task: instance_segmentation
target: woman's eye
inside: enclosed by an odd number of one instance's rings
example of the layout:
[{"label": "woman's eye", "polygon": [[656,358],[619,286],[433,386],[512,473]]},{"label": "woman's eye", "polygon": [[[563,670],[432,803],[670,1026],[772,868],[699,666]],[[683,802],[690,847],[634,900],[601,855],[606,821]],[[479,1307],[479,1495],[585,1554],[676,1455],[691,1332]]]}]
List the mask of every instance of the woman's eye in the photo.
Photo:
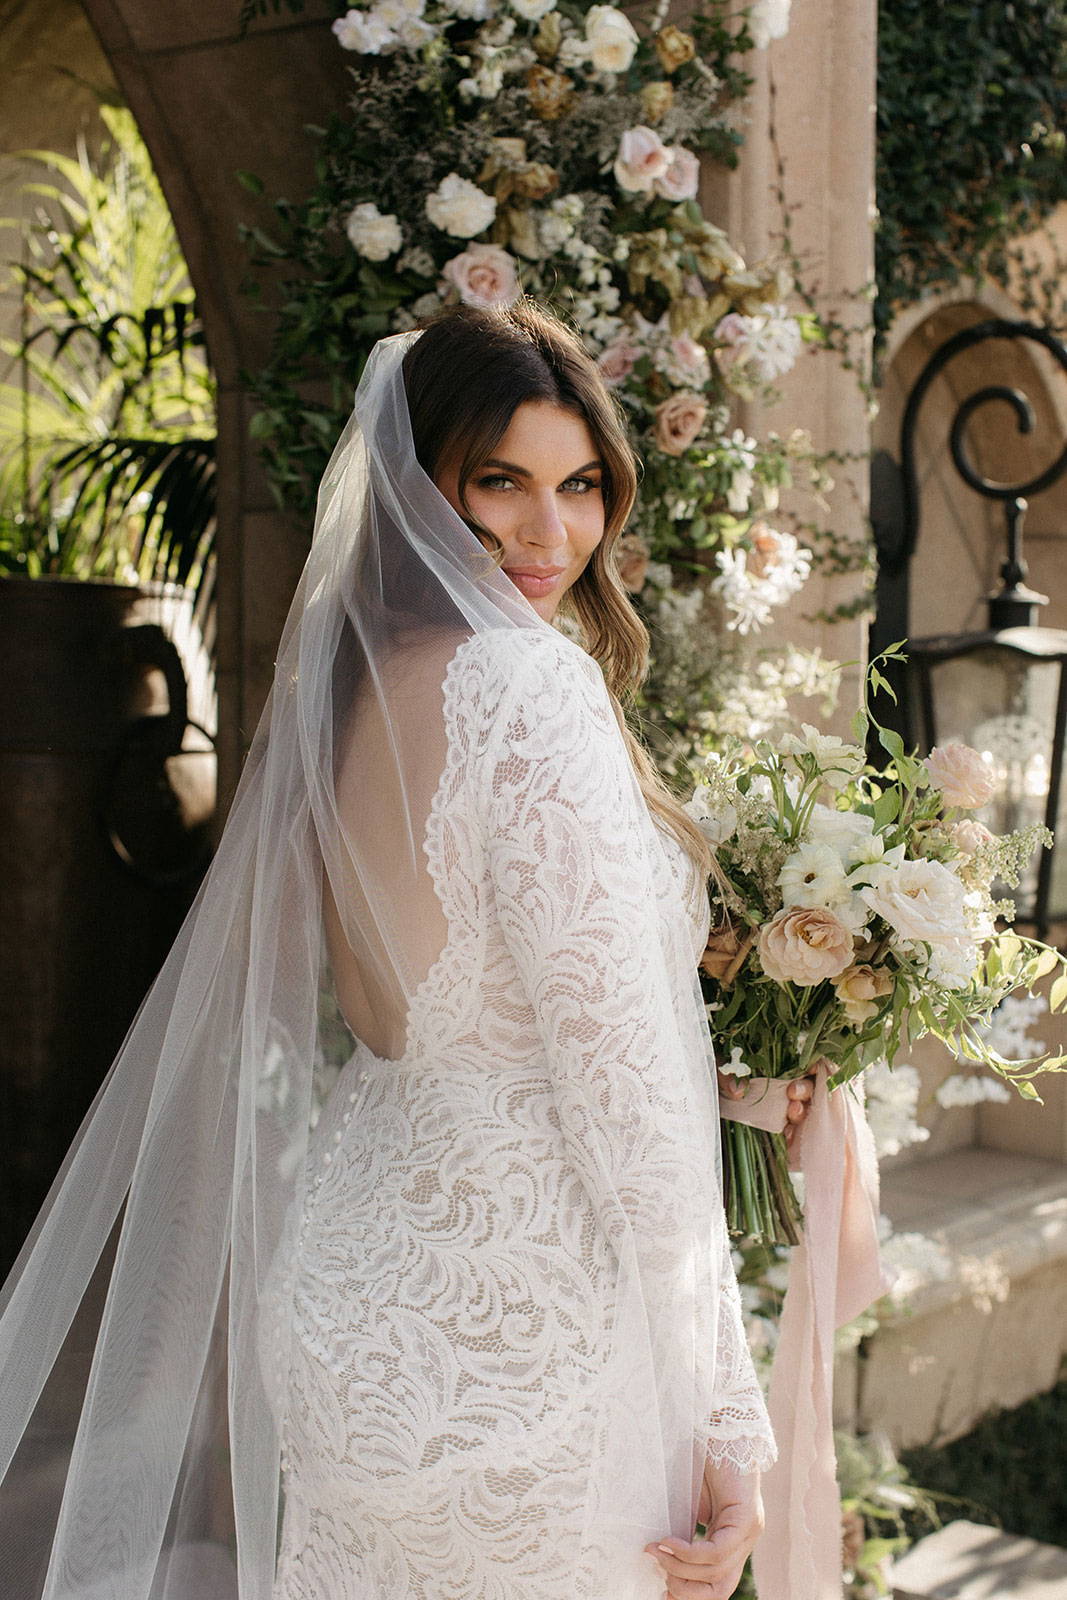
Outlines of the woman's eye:
[{"label": "woman's eye", "polygon": [[506,476],[502,475],[489,475],[478,480],[478,488],[493,490],[493,489],[508,488],[512,487],[512,480]]},{"label": "woman's eye", "polygon": [[561,489],[569,493],[587,493],[600,489],[600,481],[578,476],[566,479],[561,485]]}]

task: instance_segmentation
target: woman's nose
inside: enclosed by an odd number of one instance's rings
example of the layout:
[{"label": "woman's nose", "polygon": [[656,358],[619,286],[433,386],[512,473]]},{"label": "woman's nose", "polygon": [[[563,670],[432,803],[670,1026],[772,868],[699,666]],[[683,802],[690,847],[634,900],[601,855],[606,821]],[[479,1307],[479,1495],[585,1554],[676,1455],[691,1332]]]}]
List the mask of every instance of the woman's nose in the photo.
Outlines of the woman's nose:
[{"label": "woman's nose", "polygon": [[537,498],[531,507],[524,534],[528,541],[539,546],[555,549],[566,543],[568,532],[554,493]]}]

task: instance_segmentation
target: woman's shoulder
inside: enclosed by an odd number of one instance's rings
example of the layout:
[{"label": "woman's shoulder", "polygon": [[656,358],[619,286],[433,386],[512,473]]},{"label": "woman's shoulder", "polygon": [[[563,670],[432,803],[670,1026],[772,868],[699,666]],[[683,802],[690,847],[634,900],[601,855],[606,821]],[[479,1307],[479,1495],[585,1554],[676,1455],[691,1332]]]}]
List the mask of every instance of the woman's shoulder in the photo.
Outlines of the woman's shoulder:
[{"label": "woman's shoulder", "polygon": [[461,644],[455,654],[454,665],[476,680],[480,691],[494,700],[511,699],[512,693],[535,692],[539,681],[545,679],[567,682],[583,681],[603,687],[603,675],[599,665],[584,649],[551,626],[540,627],[491,628],[474,634]]}]

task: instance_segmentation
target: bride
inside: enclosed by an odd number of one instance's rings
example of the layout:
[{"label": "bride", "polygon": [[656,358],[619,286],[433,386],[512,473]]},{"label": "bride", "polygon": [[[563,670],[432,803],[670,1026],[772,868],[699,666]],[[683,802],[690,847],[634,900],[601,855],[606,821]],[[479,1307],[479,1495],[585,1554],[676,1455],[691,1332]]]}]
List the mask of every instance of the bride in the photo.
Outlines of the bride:
[{"label": "bride", "polygon": [[[565,328],[527,304],[507,311],[462,309],[375,348],[320,491],[314,543],[280,646],[274,688],[211,874],[113,1069],[6,1288],[0,1330],[0,1464],[16,1487],[40,1416],[60,1388],[62,1344],[126,1201],[113,1268],[59,1507],[4,1554],[5,1594],[76,1600],[634,1600],[728,1600],[761,1525],[759,1474],[775,1450],[745,1343],[721,1204],[714,1074],[696,971],[707,933],[706,845],[662,784],[619,709],[645,670],[648,638],[615,573],[612,552],[635,495],[634,459],[595,366]],[[339,1008],[356,1046],[329,1084],[323,994]],[[586,647],[552,626],[562,606]]]}]

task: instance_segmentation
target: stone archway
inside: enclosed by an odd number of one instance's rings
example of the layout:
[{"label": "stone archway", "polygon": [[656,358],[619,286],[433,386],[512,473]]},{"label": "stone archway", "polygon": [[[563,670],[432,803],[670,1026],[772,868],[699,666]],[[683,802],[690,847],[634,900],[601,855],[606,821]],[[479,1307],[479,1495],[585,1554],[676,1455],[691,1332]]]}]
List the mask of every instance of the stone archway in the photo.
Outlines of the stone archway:
[{"label": "stone archway", "polygon": [[222,794],[229,797],[270,683],[276,642],[307,547],[308,532],[276,508],[248,434],[250,408],[241,378],[264,358],[270,322],[240,291],[249,267],[238,225],[263,223],[267,206],[243,189],[234,174],[242,168],[261,177],[267,194],[299,198],[310,181],[314,151],[304,125],[321,121],[343,101],[346,74],[327,25],[332,12],[321,0],[309,0],[304,14],[260,17],[242,37],[238,27],[239,0],[181,0],[161,7],[153,0],[82,0],[82,5],[146,141],[172,212],[202,311],[210,357],[218,380],[219,486],[218,676],[220,695],[219,757]]}]

